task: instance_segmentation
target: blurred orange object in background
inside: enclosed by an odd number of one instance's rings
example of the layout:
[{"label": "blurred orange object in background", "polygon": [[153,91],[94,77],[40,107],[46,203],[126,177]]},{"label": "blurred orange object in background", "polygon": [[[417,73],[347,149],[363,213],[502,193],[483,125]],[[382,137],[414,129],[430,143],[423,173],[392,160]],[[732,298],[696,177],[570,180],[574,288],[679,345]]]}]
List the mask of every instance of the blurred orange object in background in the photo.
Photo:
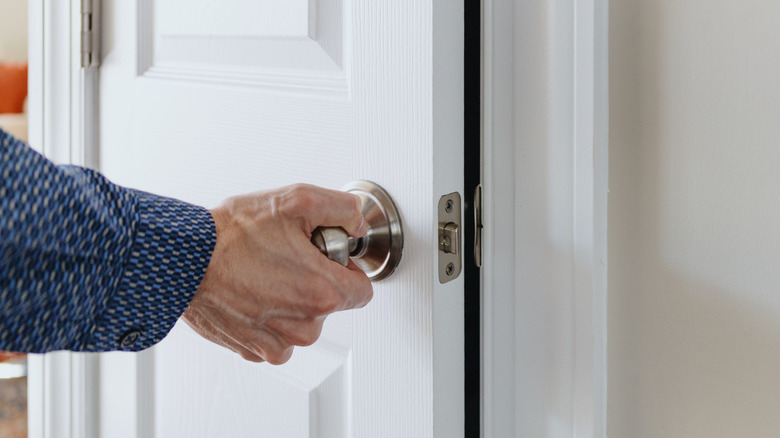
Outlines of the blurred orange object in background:
[{"label": "blurred orange object in background", "polygon": [[0,114],[5,113],[22,113],[28,90],[28,65],[25,63],[12,63],[0,62]]},{"label": "blurred orange object in background", "polygon": [[0,362],[5,362],[9,360],[20,358],[25,356],[25,354],[23,353],[16,353],[0,351]]}]

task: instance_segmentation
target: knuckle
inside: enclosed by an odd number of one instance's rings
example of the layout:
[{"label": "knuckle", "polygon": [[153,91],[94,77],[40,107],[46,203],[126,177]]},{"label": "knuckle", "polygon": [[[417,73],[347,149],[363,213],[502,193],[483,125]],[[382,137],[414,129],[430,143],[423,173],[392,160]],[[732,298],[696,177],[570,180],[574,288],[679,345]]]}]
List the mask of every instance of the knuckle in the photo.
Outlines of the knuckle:
[{"label": "knuckle", "polygon": [[314,202],[314,197],[311,189],[308,185],[299,184],[295,185],[292,191],[292,198],[296,206],[303,209],[308,208],[312,206]]},{"label": "knuckle", "polygon": [[292,347],[286,347],[278,350],[274,350],[267,353],[266,361],[273,365],[281,365],[287,362],[290,358],[292,354]]},{"label": "knuckle", "polygon": [[359,219],[362,215],[362,207],[363,207],[361,198],[357,195],[352,194],[352,196],[353,210],[358,217]]},{"label": "knuckle", "polygon": [[311,345],[315,343],[319,337],[309,332],[302,333],[297,333],[293,339],[293,343],[298,346],[306,347]]},{"label": "knuckle", "polygon": [[297,345],[305,347],[313,345],[319,338],[319,336],[317,335],[305,335],[300,341]]},{"label": "knuckle", "polygon": [[357,307],[361,308],[365,306],[372,300],[374,295],[373,288],[370,284],[369,285],[365,290],[363,293],[363,296],[359,306]]},{"label": "knuckle", "polygon": [[289,186],[287,191],[293,195],[297,194],[302,191],[306,190],[307,185],[302,183],[297,183]]},{"label": "knuckle", "polygon": [[[338,305],[335,291],[333,286],[324,274],[323,275],[313,276],[308,279],[305,294],[307,297],[306,301],[308,305],[307,317],[313,319],[332,312],[334,308]],[[334,263],[326,259],[323,263]]]},{"label": "knuckle", "polygon": [[368,304],[373,297],[373,286],[368,277],[362,274],[351,273],[348,278],[345,278],[345,290],[349,291],[348,294],[349,300],[348,300],[350,308],[361,308]]},{"label": "knuckle", "polygon": [[308,324],[305,324],[304,329],[297,340],[296,345],[305,346],[309,346],[315,343],[319,339],[322,327],[321,323],[320,323],[314,321]]},{"label": "knuckle", "polygon": [[318,295],[315,305],[315,311],[320,315],[325,315],[330,314],[338,310],[342,304],[343,299],[340,296],[340,295],[331,291],[321,291]]},{"label": "knuckle", "polygon": [[263,358],[259,356],[254,353],[248,351],[244,351],[239,353],[242,358],[247,361],[258,363],[264,362]]},{"label": "knuckle", "polygon": [[354,223],[353,225],[356,230],[359,227],[363,219],[362,207],[362,203],[361,198],[357,195],[353,195],[352,201],[353,203],[354,219]]},{"label": "knuckle", "polygon": [[312,194],[311,187],[305,184],[295,184],[288,187],[279,194],[277,204],[282,215],[290,218],[303,216],[315,206],[315,200]]}]

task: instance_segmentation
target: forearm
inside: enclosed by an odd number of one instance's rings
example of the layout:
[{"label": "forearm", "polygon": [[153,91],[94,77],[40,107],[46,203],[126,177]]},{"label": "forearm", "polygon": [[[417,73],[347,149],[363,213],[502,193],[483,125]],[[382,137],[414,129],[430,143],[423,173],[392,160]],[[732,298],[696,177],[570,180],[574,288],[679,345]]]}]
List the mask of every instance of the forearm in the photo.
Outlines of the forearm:
[{"label": "forearm", "polygon": [[41,352],[64,349],[85,351],[138,350],[152,345],[162,339],[189,304],[205,272],[216,238],[213,221],[208,210],[178,201],[120,187],[92,171],[70,166],[57,166],[0,131],[0,284],[2,315],[0,322],[0,349],[16,351]]}]

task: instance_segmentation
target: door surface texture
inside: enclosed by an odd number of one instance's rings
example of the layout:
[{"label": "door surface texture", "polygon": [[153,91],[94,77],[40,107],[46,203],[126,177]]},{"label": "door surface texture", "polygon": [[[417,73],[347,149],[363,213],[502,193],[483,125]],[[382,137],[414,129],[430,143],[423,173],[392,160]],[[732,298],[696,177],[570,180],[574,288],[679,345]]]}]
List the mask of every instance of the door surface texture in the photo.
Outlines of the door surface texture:
[{"label": "door surface texture", "polygon": [[406,242],[400,266],[392,276],[374,284],[374,299],[366,308],[330,316],[316,345],[298,349],[283,367],[245,362],[236,354],[203,340],[181,321],[163,342],[141,354],[109,353],[100,358],[100,435],[114,437],[455,437],[463,435],[463,279],[440,285],[437,274],[436,208],[440,195],[462,190],[463,14],[461,1],[241,0],[206,1],[202,0],[108,0],[103,3],[102,64],[100,68],[100,169],[116,183],[212,207],[228,196],[302,182],[338,189],[352,180],[367,179],[382,185],[394,198],[402,216]]}]

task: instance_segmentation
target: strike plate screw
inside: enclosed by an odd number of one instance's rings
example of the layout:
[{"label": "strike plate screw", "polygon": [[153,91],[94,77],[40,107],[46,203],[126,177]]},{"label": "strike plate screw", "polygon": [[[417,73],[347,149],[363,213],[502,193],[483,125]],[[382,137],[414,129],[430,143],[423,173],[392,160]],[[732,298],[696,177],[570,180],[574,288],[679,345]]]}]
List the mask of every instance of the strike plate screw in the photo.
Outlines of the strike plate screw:
[{"label": "strike plate screw", "polygon": [[452,276],[454,271],[454,265],[453,263],[449,263],[446,267],[446,268],[445,272],[447,276]]},{"label": "strike plate screw", "polygon": [[448,213],[452,212],[453,208],[453,201],[450,199],[449,198],[446,202],[445,211]]}]

